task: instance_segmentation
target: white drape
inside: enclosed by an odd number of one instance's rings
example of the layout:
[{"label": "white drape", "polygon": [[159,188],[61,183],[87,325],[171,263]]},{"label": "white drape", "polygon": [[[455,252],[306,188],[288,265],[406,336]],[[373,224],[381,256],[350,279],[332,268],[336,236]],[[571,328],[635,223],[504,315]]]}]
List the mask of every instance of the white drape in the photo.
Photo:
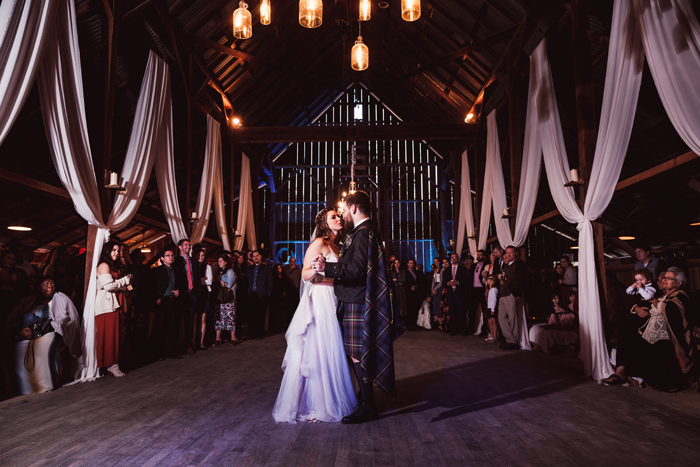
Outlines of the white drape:
[{"label": "white drape", "polygon": [[567,221],[577,224],[579,232],[579,295],[581,356],[586,374],[600,380],[612,374],[605,340],[596,274],[592,221],[601,216],[611,200],[622,166],[629,142],[641,81],[643,57],[635,21],[629,20],[627,0],[615,1],[603,101],[594,160],[583,212],[579,208],[575,201],[573,189],[562,186],[569,180],[569,169],[546,49],[546,40],[541,43],[531,57],[531,67],[536,67],[538,115],[545,164],[550,190],[560,212]]},{"label": "white drape", "polygon": [[[461,192],[459,210],[458,226],[456,248],[455,252],[461,255],[463,247],[465,235],[465,231],[474,233],[474,220],[472,204],[472,195],[468,160],[467,151],[464,151],[462,155]],[[476,238],[468,238],[468,245],[471,256],[475,259],[477,250]]]},{"label": "white drape", "polygon": [[237,221],[237,229],[240,236],[235,239],[235,250],[242,250],[244,240],[247,239],[248,248],[252,250],[257,248],[252,201],[252,193],[249,158],[244,154],[242,154],[239,202]]},{"label": "white drape", "polygon": [[219,123],[209,116],[207,117],[217,125],[211,130],[216,133],[218,141],[215,147],[218,152],[217,160],[218,164],[214,171],[214,185],[213,189],[214,195],[214,208],[218,231],[224,250],[231,251],[231,247],[226,222],[226,218],[224,206],[224,196],[223,173],[222,156],[220,130]]},{"label": "white drape", "polygon": [[656,0],[634,0],[635,14],[639,21],[642,34],[644,50],[655,83],[665,109],[671,121],[683,140],[695,153],[700,154],[700,87],[698,83],[700,76],[700,27],[689,0],[667,0],[663,2]]},{"label": "white drape", "polygon": [[[54,26],[40,68],[38,84],[45,126],[53,160],[60,179],[70,194],[77,212],[89,223],[98,227],[91,270],[96,270],[102,247],[109,239],[109,231],[125,227],[136,212],[146,190],[156,153],[163,150],[162,144],[166,139],[163,134],[171,124],[170,111],[171,101],[168,65],[151,51],[143,82],[122,174],[122,183],[127,192],[117,194],[113,209],[108,221],[104,224],[100,209],[100,202],[88,138],[84,106],[79,49],[74,4],[69,1],[61,4],[55,16]],[[90,274],[84,310],[85,346],[86,365],[80,381],[92,380],[99,376],[96,359],[95,340],[95,301],[96,293],[95,274]]]},{"label": "white drape", "polygon": [[204,239],[209,222],[210,215],[215,182],[216,177],[220,176],[221,143],[219,129],[219,124],[209,114],[207,117],[207,134],[205,155],[196,210],[199,220],[194,223],[190,239],[191,243],[199,243]]},{"label": "white drape", "polygon": [[17,116],[31,88],[49,36],[58,6],[67,0],[3,0],[0,6],[0,144],[2,144]]}]

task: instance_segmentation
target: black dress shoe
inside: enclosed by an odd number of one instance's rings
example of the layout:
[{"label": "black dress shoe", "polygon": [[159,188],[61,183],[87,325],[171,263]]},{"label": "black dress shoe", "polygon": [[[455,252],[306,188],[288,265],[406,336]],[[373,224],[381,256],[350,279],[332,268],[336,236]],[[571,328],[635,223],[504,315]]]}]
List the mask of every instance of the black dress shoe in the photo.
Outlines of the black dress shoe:
[{"label": "black dress shoe", "polygon": [[375,420],[378,418],[376,407],[366,404],[362,404],[356,411],[351,414],[344,417],[341,421],[341,423],[346,424],[359,424],[364,423]]}]

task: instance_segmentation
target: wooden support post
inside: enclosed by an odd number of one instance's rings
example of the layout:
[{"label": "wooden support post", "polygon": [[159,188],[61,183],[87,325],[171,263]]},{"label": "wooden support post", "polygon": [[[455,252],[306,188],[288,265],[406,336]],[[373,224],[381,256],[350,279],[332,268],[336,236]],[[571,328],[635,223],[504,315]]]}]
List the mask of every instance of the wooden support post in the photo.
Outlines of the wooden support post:
[{"label": "wooden support post", "polygon": [[[95,242],[98,227],[89,224],[87,232],[86,252],[85,271],[83,304],[87,296],[89,281],[91,275],[95,275],[97,273],[92,269],[94,252],[96,247]],[[98,248],[102,248],[101,244]]]},{"label": "wooden support post", "polygon": [[[593,163],[597,134],[595,118],[595,101],[592,74],[592,63],[590,43],[586,33],[589,29],[589,0],[571,0],[573,46],[578,132],[579,164],[579,171],[585,182],[590,180],[590,169]],[[603,226],[598,222],[593,222],[593,226],[595,238],[595,253],[596,269],[598,273],[601,301],[601,307],[605,315],[607,308],[607,286],[605,274],[605,264],[603,238]],[[579,203],[582,210],[584,205],[587,183],[579,187]]]}]

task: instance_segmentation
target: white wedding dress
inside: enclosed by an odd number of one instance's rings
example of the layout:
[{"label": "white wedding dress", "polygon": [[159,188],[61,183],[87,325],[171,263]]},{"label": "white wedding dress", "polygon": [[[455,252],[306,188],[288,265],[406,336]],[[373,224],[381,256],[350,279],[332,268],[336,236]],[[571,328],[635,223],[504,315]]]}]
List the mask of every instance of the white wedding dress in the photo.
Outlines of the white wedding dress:
[{"label": "white wedding dress", "polygon": [[[306,282],[300,302],[286,334],[287,348],[282,366],[284,374],[272,415],[277,423],[303,421],[337,422],[347,415],[353,412],[357,404],[347,359],[344,348],[340,326],[336,315],[337,299],[334,293],[332,282],[326,282],[314,284]],[[332,252],[326,256],[326,262],[337,262],[338,257]]]}]

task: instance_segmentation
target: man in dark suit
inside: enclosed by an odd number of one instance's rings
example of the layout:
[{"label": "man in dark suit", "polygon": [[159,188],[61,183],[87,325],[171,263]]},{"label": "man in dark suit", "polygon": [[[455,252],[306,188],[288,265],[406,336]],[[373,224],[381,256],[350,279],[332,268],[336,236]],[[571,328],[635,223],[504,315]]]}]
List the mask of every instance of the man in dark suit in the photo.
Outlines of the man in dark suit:
[{"label": "man in dark suit", "polygon": [[[481,305],[482,314],[487,311],[486,307],[485,288],[484,279],[481,273],[485,265],[485,256],[486,254],[484,250],[478,250],[476,256],[476,260],[472,266],[470,271],[469,292],[467,295],[468,299],[468,314],[469,318],[468,327],[468,331],[472,333],[476,332],[476,328],[478,321],[478,310]],[[482,334],[485,334],[486,324],[488,321],[488,316],[484,315]]]},{"label": "man in dark suit", "polygon": [[493,276],[498,276],[503,267],[504,263],[503,256],[504,252],[503,248],[498,245],[493,247],[493,251],[496,256],[492,273]]},{"label": "man in dark suit", "polygon": [[262,261],[262,256],[256,249],[250,253],[254,264],[247,267],[248,287],[248,308],[250,313],[249,320],[251,339],[262,339],[265,331],[265,320],[273,287],[273,280],[272,269]]},{"label": "man in dark suit", "polygon": [[187,284],[186,288],[183,292],[181,300],[185,317],[185,338],[188,346],[187,353],[194,356],[194,348],[196,348],[196,333],[194,323],[201,280],[201,275],[199,266],[199,262],[190,257],[191,244],[188,239],[180,239],[178,245],[179,255],[176,257],[174,265],[177,270],[185,274]]},{"label": "man in dark suit", "polygon": [[466,336],[466,313],[464,301],[466,283],[468,283],[468,273],[465,267],[459,263],[459,257],[455,252],[450,255],[451,266],[444,270],[444,278],[447,288],[447,293],[451,330],[450,335],[454,336],[461,332]]},{"label": "man in dark suit", "polygon": [[154,332],[156,348],[156,353],[162,360],[166,357],[175,358],[181,358],[177,351],[177,342],[179,334],[179,325],[182,318],[182,309],[181,302],[187,288],[186,277],[174,267],[175,255],[175,248],[163,251],[161,259],[162,265],[154,269],[155,290],[157,310],[154,322]]},{"label": "man in dark suit", "polygon": [[519,342],[521,326],[526,326],[526,323],[522,323],[517,313],[522,301],[527,271],[525,264],[522,260],[518,259],[518,249],[513,246],[506,247],[505,263],[499,274],[499,279],[501,286],[499,290],[499,309],[498,318],[501,331],[506,341],[500,347],[507,350],[516,350],[520,348]]},{"label": "man in dark suit", "polygon": [[415,268],[415,261],[410,258],[407,262],[407,268],[405,272],[405,283],[404,285],[406,297],[406,307],[407,309],[406,324],[407,329],[413,331],[418,330],[417,322],[418,316],[422,303],[422,299],[420,295],[420,282],[422,279]]}]

